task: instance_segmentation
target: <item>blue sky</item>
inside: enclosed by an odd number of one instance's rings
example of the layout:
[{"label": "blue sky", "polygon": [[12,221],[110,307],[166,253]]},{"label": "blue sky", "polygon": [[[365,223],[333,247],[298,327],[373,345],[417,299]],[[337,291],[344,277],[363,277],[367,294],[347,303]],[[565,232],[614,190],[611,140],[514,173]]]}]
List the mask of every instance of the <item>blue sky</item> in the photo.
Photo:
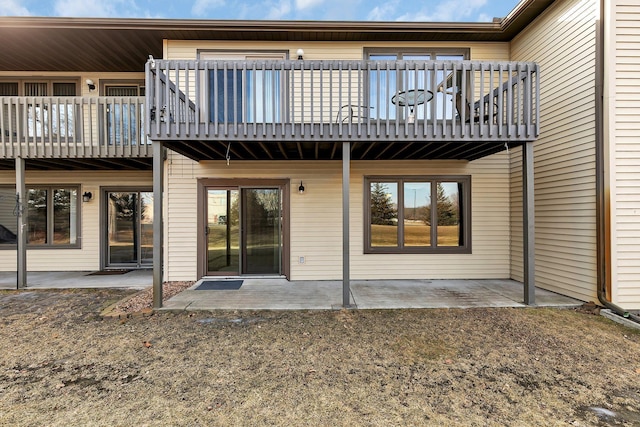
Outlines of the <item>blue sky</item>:
[{"label": "blue sky", "polygon": [[180,1],[168,0],[0,0],[0,16],[29,16],[102,17],[149,18],[237,19],[310,20],[396,21],[491,21],[493,17],[505,17],[519,1],[517,0],[184,0]]}]

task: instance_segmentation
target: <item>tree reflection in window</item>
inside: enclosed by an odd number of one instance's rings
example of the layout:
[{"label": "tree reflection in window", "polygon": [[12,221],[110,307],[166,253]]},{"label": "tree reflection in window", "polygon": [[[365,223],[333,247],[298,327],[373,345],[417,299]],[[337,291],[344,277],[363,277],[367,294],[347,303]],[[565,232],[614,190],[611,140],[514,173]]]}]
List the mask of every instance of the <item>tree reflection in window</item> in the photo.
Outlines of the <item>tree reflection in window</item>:
[{"label": "tree reflection in window", "polygon": [[367,177],[367,210],[369,219],[365,233],[367,239],[365,251],[384,252],[470,252],[470,212],[469,208],[470,192],[470,178],[465,176],[448,178],[408,177],[375,179]]}]

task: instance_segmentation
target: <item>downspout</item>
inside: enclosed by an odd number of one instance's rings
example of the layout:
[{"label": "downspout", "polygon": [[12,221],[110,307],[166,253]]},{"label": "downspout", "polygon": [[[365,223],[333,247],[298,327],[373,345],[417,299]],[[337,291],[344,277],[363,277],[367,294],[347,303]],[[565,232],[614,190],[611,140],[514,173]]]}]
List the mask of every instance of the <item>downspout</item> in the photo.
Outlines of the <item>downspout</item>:
[{"label": "downspout", "polygon": [[604,131],[604,58],[605,27],[603,20],[605,11],[604,0],[599,0],[600,19],[596,21],[596,56],[595,79],[595,122],[596,194],[596,221],[597,227],[596,232],[597,254],[597,296],[600,304],[621,316],[640,322],[640,316],[632,314],[607,299],[607,272],[606,249],[606,224],[605,173],[604,160],[605,156]]}]

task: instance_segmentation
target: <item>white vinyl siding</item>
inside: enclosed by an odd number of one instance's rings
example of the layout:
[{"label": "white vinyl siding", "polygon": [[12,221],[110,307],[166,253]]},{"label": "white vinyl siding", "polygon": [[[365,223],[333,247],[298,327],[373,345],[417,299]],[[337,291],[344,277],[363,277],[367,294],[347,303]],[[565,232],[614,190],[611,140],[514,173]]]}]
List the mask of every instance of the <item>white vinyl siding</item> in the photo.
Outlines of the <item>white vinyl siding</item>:
[{"label": "white vinyl siding", "polygon": [[[504,153],[472,162],[448,161],[352,161],[351,166],[350,208],[351,273],[352,279],[507,278],[509,274],[509,181],[508,158]],[[287,178],[291,180],[290,211],[290,228],[291,280],[338,280],[342,278],[342,228],[341,161],[241,161],[232,159],[228,167],[224,161],[205,161],[197,163],[170,151],[167,166],[168,189],[166,258],[168,280],[193,280],[197,278],[197,179],[210,177],[221,178]],[[471,175],[472,187],[472,254],[364,254],[363,217],[364,175]],[[296,191],[301,180],[306,190],[303,196]],[[305,264],[297,263],[301,256],[305,256]]]},{"label": "white vinyl siding", "polygon": [[[536,61],[541,67],[541,137],[534,143],[535,181],[535,286],[587,301],[596,299],[595,153],[595,24],[597,0],[569,0],[556,2],[514,39],[511,45],[511,61]],[[511,220],[512,228],[511,277],[522,281],[522,204],[521,149],[511,150]]]},{"label": "white vinyl siding", "polygon": [[638,117],[640,117],[640,32],[637,27],[640,20],[640,5],[639,1],[623,0],[614,0],[609,3],[611,8],[607,23],[610,27],[609,32],[609,55],[605,63],[607,67],[605,72],[608,83],[608,96],[604,96],[608,104],[609,133],[605,138],[609,145],[609,177],[611,209],[610,231],[611,245],[611,280],[613,302],[627,309],[640,309],[640,144],[639,140],[640,128]]},{"label": "white vinyl siding", "polygon": [[[100,233],[102,229],[100,222],[100,187],[110,187],[139,185],[148,187],[152,187],[152,176],[151,171],[27,171],[26,176],[27,187],[39,184],[54,185],[79,185],[79,191],[81,195],[85,192],[91,192],[93,196],[90,202],[81,202],[80,210],[81,214],[81,231],[78,236],[78,242],[81,247],[77,249],[27,249],[27,271],[90,271],[100,269]],[[0,249],[0,271],[16,271],[16,253],[15,245],[13,249]],[[15,185],[15,173],[3,171],[0,175],[0,185]],[[8,203],[15,206],[15,200],[0,200],[3,204]]]}]

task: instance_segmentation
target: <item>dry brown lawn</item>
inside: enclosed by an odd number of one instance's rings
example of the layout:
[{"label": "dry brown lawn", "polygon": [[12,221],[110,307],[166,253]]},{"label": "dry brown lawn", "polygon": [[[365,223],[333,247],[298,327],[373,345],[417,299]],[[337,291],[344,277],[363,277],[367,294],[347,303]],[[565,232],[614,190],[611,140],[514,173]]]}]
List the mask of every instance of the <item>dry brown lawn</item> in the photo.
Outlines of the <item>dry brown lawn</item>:
[{"label": "dry brown lawn", "polygon": [[527,309],[292,311],[163,313],[123,320],[104,320],[98,315],[103,308],[128,294],[117,290],[73,291],[0,291],[0,426],[226,426],[241,425],[332,426],[575,425],[640,425],[640,334],[606,319],[569,310]]}]

